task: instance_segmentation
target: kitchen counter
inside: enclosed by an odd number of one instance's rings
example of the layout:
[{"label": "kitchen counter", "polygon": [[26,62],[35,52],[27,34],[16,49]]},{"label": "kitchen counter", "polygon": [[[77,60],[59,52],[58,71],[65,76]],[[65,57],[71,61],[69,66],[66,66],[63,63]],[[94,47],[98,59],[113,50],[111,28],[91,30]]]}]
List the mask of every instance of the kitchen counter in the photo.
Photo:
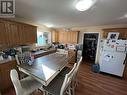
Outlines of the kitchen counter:
[{"label": "kitchen counter", "polygon": [[8,59],[0,60],[0,64],[6,63],[12,61],[14,61],[16,59],[14,58],[10,60],[8,57]]},{"label": "kitchen counter", "polygon": [[56,51],[56,49],[52,48],[50,49],[45,50],[41,50],[33,52],[32,53],[32,54],[34,57],[35,58],[41,57],[49,54],[57,52]]}]

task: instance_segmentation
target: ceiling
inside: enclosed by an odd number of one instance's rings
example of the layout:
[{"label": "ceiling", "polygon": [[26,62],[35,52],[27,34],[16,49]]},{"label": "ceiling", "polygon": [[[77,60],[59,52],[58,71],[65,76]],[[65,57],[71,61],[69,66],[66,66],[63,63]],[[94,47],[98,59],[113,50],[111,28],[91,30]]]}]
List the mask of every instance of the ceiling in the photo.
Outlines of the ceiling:
[{"label": "ceiling", "polygon": [[22,18],[35,24],[44,25],[46,25],[50,27],[59,28],[67,28],[83,26],[93,26],[102,25],[121,24],[127,24],[127,0],[97,0],[96,4],[90,9],[86,11],[82,12],[77,11],[74,6],[76,1],[77,0],[15,0],[16,2],[16,18]]}]

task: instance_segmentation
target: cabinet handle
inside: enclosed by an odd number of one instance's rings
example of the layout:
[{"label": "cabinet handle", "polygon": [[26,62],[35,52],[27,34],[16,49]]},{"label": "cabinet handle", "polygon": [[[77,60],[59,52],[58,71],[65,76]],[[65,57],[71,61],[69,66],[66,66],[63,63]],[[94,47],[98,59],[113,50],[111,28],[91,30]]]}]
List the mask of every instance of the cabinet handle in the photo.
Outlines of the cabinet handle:
[{"label": "cabinet handle", "polygon": [[123,63],[124,66],[127,62],[127,55],[126,53],[126,57]]}]

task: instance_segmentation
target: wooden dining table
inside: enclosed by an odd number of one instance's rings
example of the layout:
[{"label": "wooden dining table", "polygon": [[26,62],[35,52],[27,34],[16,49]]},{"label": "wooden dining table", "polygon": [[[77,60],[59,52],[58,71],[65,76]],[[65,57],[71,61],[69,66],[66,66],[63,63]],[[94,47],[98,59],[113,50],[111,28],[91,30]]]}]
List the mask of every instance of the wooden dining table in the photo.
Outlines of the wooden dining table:
[{"label": "wooden dining table", "polygon": [[43,84],[41,85],[47,86],[60,72],[68,63],[70,59],[71,58],[67,56],[69,55],[64,54],[54,53],[52,54],[51,54],[41,57],[34,59],[34,61],[32,65],[30,65],[26,63],[27,64],[22,64],[18,65],[18,69],[19,67],[21,71],[34,78],[40,82],[41,83]]}]

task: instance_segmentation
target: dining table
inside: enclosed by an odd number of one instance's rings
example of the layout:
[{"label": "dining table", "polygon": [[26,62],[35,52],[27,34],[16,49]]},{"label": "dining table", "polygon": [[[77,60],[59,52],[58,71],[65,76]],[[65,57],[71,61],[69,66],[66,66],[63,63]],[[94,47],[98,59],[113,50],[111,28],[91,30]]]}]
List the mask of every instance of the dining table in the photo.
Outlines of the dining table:
[{"label": "dining table", "polygon": [[26,74],[34,78],[42,84],[42,85],[47,86],[60,72],[69,62],[69,60],[72,58],[67,56],[69,55],[66,54],[54,53],[52,54],[51,54],[41,57],[34,59],[33,63],[34,64],[30,65],[26,63],[18,65],[16,66],[21,69],[19,70]]}]

